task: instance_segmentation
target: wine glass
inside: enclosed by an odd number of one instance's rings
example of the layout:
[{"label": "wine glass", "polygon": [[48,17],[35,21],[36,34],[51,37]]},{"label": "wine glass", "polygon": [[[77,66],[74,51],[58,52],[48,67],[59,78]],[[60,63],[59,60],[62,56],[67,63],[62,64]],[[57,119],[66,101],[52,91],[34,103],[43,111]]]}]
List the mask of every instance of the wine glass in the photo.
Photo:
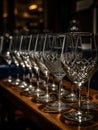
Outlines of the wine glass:
[{"label": "wine glass", "polygon": [[63,43],[65,40],[65,35],[63,34],[49,34],[48,33],[47,37],[46,41],[47,40],[43,50],[43,57],[44,63],[48,69],[51,74],[55,76],[54,77],[57,79],[58,91],[58,99],[56,101],[46,104],[46,108],[47,108],[54,111],[60,112],[64,110],[68,110],[72,108],[71,107],[70,105],[63,102],[62,99],[61,88],[62,90],[62,80],[63,78],[66,74],[61,64],[60,58],[61,56],[61,52],[63,44]]},{"label": "wine glass", "polygon": [[[86,87],[87,87],[86,90],[86,102],[85,100],[82,104],[82,108],[85,109],[94,109],[98,108],[98,103],[91,101],[91,100],[90,96],[91,98],[90,93],[90,83],[94,73],[92,73],[89,78],[88,81],[88,83]],[[97,46],[98,43],[98,34],[95,34],[95,40]],[[88,44],[91,44],[91,40],[90,43]],[[98,69],[94,70],[97,71],[97,70]]]},{"label": "wine glass", "polygon": [[[67,34],[66,41],[63,46],[62,50],[61,61],[63,67],[66,73],[69,78],[77,88],[78,94],[78,102],[77,109],[68,113],[64,113],[63,115],[64,119],[66,119],[77,122],[80,124],[81,124],[87,121],[91,121],[93,118],[93,117],[92,113],[85,111],[80,108],[82,108],[81,103],[81,92],[83,84],[87,82],[91,74],[94,73],[97,67],[98,63],[98,52],[96,43],[94,39],[95,39],[94,35],[92,33],[88,33],[84,32],[85,33],[80,32],[82,33],[71,33]],[[70,38],[71,40],[72,38],[72,42],[68,42]]]}]

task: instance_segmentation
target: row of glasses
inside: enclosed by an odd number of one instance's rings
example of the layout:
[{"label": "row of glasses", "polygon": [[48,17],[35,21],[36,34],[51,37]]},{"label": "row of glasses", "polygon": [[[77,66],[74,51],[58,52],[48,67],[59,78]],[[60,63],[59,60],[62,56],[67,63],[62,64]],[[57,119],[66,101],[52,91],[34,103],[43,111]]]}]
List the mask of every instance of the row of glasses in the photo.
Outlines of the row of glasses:
[{"label": "row of glasses", "polygon": [[20,83],[21,83],[19,70],[20,64],[18,57],[19,57],[19,51],[18,53],[20,43],[21,41],[20,40],[20,36],[11,36],[11,39],[10,40],[12,44],[11,43],[11,48],[10,52],[11,54],[12,62],[16,67],[16,77],[12,80],[11,84],[15,85],[16,86],[20,85]]},{"label": "row of glasses", "polygon": [[40,70],[38,65],[35,60],[35,55],[36,47],[38,42],[38,38],[39,38],[38,34],[35,34],[31,37],[33,37],[32,40],[34,40],[30,43],[29,50],[29,59],[31,63],[33,70],[34,73],[36,77],[36,85],[37,85],[34,91],[32,90],[29,91],[29,93],[33,96],[38,97],[43,94],[44,94],[44,91],[40,88],[40,84],[43,82],[40,77]]},{"label": "row of glasses", "polygon": [[23,92],[21,94],[26,96],[29,90],[31,89],[33,90],[35,88],[32,84],[33,81],[32,81],[34,77],[34,74],[32,68],[33,67],[32,64],[30,57],[29,53],[30,54],[31,53],[29,49],[29,47],[32,41],[33,44],[32,35],[22,35],[20,38],[20,42],[17,54],[16,55],[17,58],[19,63],[22,68],[23,72],[22,81],[20,85],[19,83],[19,87],[23,89],[22,90]]},{"label": "row of glasses", "polygon": [[[49,42],[50,44],[51,45],[54,41],[55,38],[57,38],[53,36],[55,35],[48,35],[48,39],[47,40],[47,35],[43,34],[44,35],[40,34],[37,34],[39,35],[36,35],[35,45],[34,45],[32,50],[32,47],[30,47],[34,44],[31,42],[32,38],[30,35],[30,37],[24,36],[25,37],[21,36],[20,39],[21,37],[19,45],[19,51],[16,52],[15,55],[16,53],[16,57],[18,60],[19,64],[23,65],[22,67],[24,68],[25,67],[29,68],[31,70],[33,66],[33,70],[35,70],[37,75],[37,89],[33,90],[31,88],[29,89],[28,85],[24,87],[21,88],[25,88],[22,90],[25,91],[29,90],[28,93],[33,96],[34,95],[38,96],[35,98],[37,102],[47,102],[45,103],[50,102],[56,100],[56,99],[55,95],[50,94],[49,92],[48,83],[49,73],[51,73],[51,72],[47,67],[45,64],[44,60],[43,59],[43,49],[45,53],[46,44],[47,46]],[[46,89],[46,91],[45,96],[43,92],[42,94],[39,85],[40,71],[43,72],[43,73],[45,77],[45,83],[44,85]],[[60,111],[63,110],[60,107],[59,102],[56,108],[52,108],[55,110],[55,109]],[[23,77],[23,81],[22,83],[24,82],[24,78]],[[59,94],[61,95],[60,91]],[[22,84],[18,85],[21,86],[21,85]],[[16,50],[15,47],[14,49]],[[54,73],[53,75],[55,76]],[[48,47],[47,49],[49,49]],[[30,73],[32,73],[31,71]],[[51,40],[51,43],[50,42]],[[41,96],[40,94],[41,93]]]},{"label": "row of glasses", "polygon": [[[17,72],[16,73],[16,79],[15,77],[11,83],[12,84],[16,86],[21,86],[19,87],[24,88],[26,86],[25,77],[25,72],[26,68],[25,63],[21,55],[21,53],[22,53],[20,49],[21,45],[24,41],[22,40],[26,37],[25,36],[21,36],[15,35],[17,36],[12,36],[11,41],[12,42],[11,49],[10,54],[11,52],[12,62],[15,64]],[[20,79],[20,74],[19,70],[20,66],[23,70],[23,77],[21,81]]]},{"label": "row of glasses", "polygon": [[40,97],[34,98],[33,97],[32,101],[41,102],[47,103],[52,101],[56,99],[56,97],[52,94],[49,93],[49,75],[50,73],[48,69],[44,63],[43,59],[42,55],[43,57],[42,53],[43,54],[44,45],[46,44],[47,34],[38,34],[37,44],[36,44],[35,48],[34,59],[39,68],[40,73],[40,75],[41,73],[40,78],[42,74],[44,77],[44,84],[43,85],[45,89],[45,94],[38,96]]},{"label": "row of glasses", "polygon": [[[35,61],[34,57],[35,49],[38,37],[38,35],[34,34],[32,35],[24,36],[22,41],[23,41],[20,46],[19,53],[20,51],[20,55],[24,63],[24,67],[27,68],[23,70],[25,70],[28,69],[26,70],[30,73],[28,73],[28,77],[27,78],[25,77],[25,72],[24,73],[23,77],[24,76],[23,80],[24,79],[25,79],[24,81],[26,84],[27,85],[21,88],[23,88],[23,92],[21,94],[32,96],[38,96],[39,98],[39,95],[44,93],[45,92],[41,89],[40,88],[40,71],[38,66]],[[32,86],[33,82],[34,79],[36,79],[36,84],[37,84],[36,88],[33,84]],[[26,79],[28,78],[29,79],[29,83],[28,84]]]},{"label": "row of glasses", "polygon": [[[23,57],[24,61],[25,59],[25,64],[29,72],[28,75],[29,83],[27,87],[23,89],[25,90],[22,91],[27,92],[27,94],[31,95],[31,91],[30,93],[31,89],[33,91],[35,91],[35,86],[33,85],[33,81],[35,77],[34,76],[34,72],[32,68],[33,68],[33,63],[34,63],[31,58],[30,55],[33,51],[34,51],[35,41],[35,35],[31,36],[33,35],[29,35],[28,37],[25,36],[25,40],[27,38],[27,42],[26,43],[24,43],[28,45],[25,45],[25,52],[24,50],[25,55]],[[22,45],[24,46],[24,44]],[[31,51],[32,48],[32,52]]]},{"label": "row of glasses", "polygon": [[[88,81],[90,75],[91,75],[96,71],[95,69],[97,65],[97,48],[95,40],[93,35],[89,33],[72,33],[70,34],[53,34],[37,35],[36,43],[35,45],[35,49],[33,53],[33,61],[35,62],[36,66],[32,66],[37,70],[38,77],[37,88],[37,98],[36,98],[38,102],[43,102],[43,101],[47,104],[45,105],[47,109],[61,112],[63,109],[63,111],[68,110],[72,108],[72,106],[62,101],[62,94],[61,90],[65,91],[63,90],[65,89],[61,89],[62,83],[62,79],[66,74],[71,81],[72,81],[78,92],[78,97],[77,95],[78,100],[78,104],[76,104],[78,108],[78,109],[75,108],[76,110],[63,115],[64,118],[70,120],[80,123],[93,119],[93,117],[91,113],[85,112],[85,111],[81,109],[83,105],[81,99],[82,98],[81,93],[82,87],[85,82]],[[57,100],[53,95],[51,99],[48,87],[48,80],[50,72],[57,80],[58,89]],[[46,94],[39,95],[39,85],[40,71],[44,72],[45,77],[46,93]],[[42,69],[45,67],[45,70]],[[43,65],[44,67],[41,66]]]},{"label": "row of glasses", "polygon": [[[80,124],[84,122],[89,121],[93,119],[93,117],[92,113],[88,112],[83,109],[84,104],[85,105],[86,101],[82,103],[82,96],[81,91],[83,86],[90,78],[95,72],[97,68],[98,62],[98,53],[96,41],[96,37],[91,33],[82,32],[80,33],[60,33],[54,34],[56,33],[44,34],[38,34],[27,36],[20,36],[19,50],[17,51],[16,56],[18,59],[18,63],[25,69],[27,68],[29,70],[30,78],[30,84],[32,85],[33,74],[36,76],[37,80],[36,79],[37,87],[29,87],[26,80],[24,80],[26,75],[24,75],[23,81],[25,81],[26,85],[23,90],[23,91],[28,90],[28,93],[32,96],[37,96],[34,98],[32,98],[32,101],[41,102],[41,103],[45,103],[45,106],[47,109],[59,112],[69,110],[73,108],[74,108],[74,111],[65,112],[62,116],[65,119],[77,122]],[[62,83],[64,75],[65,76],[66,76],[70,79],[73,84],[71,87],[75,87],[77,92],[76,96],[78,100],[78,102],[73,105],[65,102],[62,100],[63,96],[66,97],[69,95],[67,90],[63,87],[63,83]],[[53,77],[57,80],[57,91],[56,95],[49,91],[49,77],[52,73]],[[45,91],[42,90],[44,89],[40,89],[40,82],[42,82],[44,87],[45,87]],[[43,74],[45,78],[44,77],[44,81],[41,81],[41,74]],[[43,93],[39,92],[43,91]],[[17,56],[18,53],[18,57]]]},{"label": "row of glasses", "polygon": [[18,58],[22,67],[23,73],[22,82],[20,86],[19,84],[20,88],[23,88],[21,89],[26,90],[28,86],[27,77],[28,72],[27,74],[28,69],[27,64],[28,57],[27,53],[27,49],[29,45],[29,41],[30,37],[29,35],[22,35],[21,38],[21,40],[19,48],[19,53]]}]

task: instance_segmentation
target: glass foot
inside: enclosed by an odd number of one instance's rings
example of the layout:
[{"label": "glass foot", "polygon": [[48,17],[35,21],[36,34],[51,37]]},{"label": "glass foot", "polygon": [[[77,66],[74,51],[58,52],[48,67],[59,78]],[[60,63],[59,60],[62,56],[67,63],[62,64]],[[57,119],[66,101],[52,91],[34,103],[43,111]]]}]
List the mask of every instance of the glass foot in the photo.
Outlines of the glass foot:
[{"label": "glass foot", "polygon": [[63,88],[61,88],[61,96],[64,96],[65,94],[65,96],[69,94],[69,91]]},{"label": "glass foot", "polygon": [[12,77],[10,75],[7,80],[8,83],[11,83],[12,81]]},{"label": "glass foot", "polygon": [[23,91],[27,91],[30,95],[30,93],[35,91],[35,87],[31,84],[28,84],[27,87],[23,88]]},{"label": "glass foot", "polygon": [[15,79],[17,80],[12,81],[12,85],[18,86],[21,82],[21,80],[19,79]]},{"label": "glass foot", "polygon": [[92,120],[93,118],[93,116],[89,113],[83,113],[80,111],[76,111],[74,112],[70,112],[63,115],[64,118],[68,120],[73,121],[80,123]]},{"label": "glass foot", "polygon": [[82,109],[94,109],[98,108],[98,103],[90,101],[86,101],[82,103]]},{"label": "glass foot", "polygon": [[23,80],[19,86],[19,87],[23,89],[27,87],[27,83],[24,81]]},{"label": "glass foot", "polygon": [[60,111],[69,110],[71,109],[71,105],[69,105],[65,103],[64,103],[61,101],[55,101],[55,102],[47,104],[46,107],[51,110],[59,111],[60,113]]},{"label": "glass foot", "polygon": [[77,102],[77,98],[76,94],[72,93],[69,94],[65,96],[63,96],[63,99],[67,102]]},{"label": "glass foot", "polygon": [[44,95],[45,93],[45,91],[41,89],[39,89],[39,88],[35,90],[30,92],[30,93],[32,96],[36,96],[39,97],[39,95]]},{"label": "glass foot", "polygon": [[51,102],[56,100],[57,98],[55,95],[51,94],[47,94],[43,95],[39,95],[41,96],[34,98],[36,99],[33,99],[34,102],[38,102],[45,103]]},{"label": "glass foot", "polygon": [[57,85],[54,83],[49,83],[49,89],[52,91],[57,91],[58,89]]}]

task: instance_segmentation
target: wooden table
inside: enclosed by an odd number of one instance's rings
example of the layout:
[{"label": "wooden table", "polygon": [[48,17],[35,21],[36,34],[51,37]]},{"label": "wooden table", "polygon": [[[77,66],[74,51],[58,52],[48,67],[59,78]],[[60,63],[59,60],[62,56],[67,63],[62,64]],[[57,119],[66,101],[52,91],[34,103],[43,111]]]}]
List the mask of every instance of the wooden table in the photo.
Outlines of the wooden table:
[{"label": "wooden table", "polygon": [[[3,80],[1,80],[0,83],[0,90],[3,97],[4,97],[19,108],[20,109],[30,118],[31,118],[33,122],[34,122],[43,130],[98,130],[98,112],[97,110],[93,110],[93,114],[96,115],[93,121],[90,123],[93,123],[86,126],[74,125],[68,121],[66,120],[62,121],[62,114],[64,113],[52,113],[46,110],[43,105],[39,103],[35,103],[31,101],[32,97],[28,96],[30,97],[21,96],[20,94],[21,90],[22,89],[18,88],[12,86],[8,83]],[[94,101],[98,102],[98,91],[96,90],[91,90],[91,93]],[[69,85],[71,84],[67,82],[65,81],[64,80],[64,85],[65,83],[67,87]]]}]

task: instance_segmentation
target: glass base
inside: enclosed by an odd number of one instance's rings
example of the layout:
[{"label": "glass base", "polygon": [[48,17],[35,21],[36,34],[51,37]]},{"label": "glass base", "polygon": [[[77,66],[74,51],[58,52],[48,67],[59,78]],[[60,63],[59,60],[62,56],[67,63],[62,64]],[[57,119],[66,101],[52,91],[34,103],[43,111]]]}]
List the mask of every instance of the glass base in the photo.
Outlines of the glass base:
[{"label": "glass base", "polygon": [[98,107],[98,103],[94,102],[88,100],[88,101],[83,102],[82,105],[82,109],[97,109]]},{"label": "glass base", "polygon": [[65,96],[69,94],[69,91],[63,88],[61,88],[61,96]]},{"label": "glass base", "polygon": [[8,83],[11,83],[12,81],[12,77],[10,75],[7,80]]},{"label": "glass base", "polygon": [[19,87],[23,89],[27,87],[27,83],[24,81],[22,81],[19,86]]},{"label": "glass base", "polygon": [[32,96],[31,92],[32,91],[30,90],[35,91],[35,87],[33,85],[29,84],[28,87],[24,88],[21,89],[23,90],[20,94],[20,95],[28,97],[28,96]]},{"label": "glass base", "polygon": [[24,93],[25,92],[29,92],[29,87],[25,87],[27,88],[23,88]]},{"label": "glass base", "polygon": [[63,99],[67,102],[77,102],[78,100],[76,94],[72,93],[68,94],[67,96],[63,96]]},{"label": "glass base", "polygon": [[55,102],[47,104],[46,107],[51,110],[57,111],[61,112],[60,111],[70,110],[72,108],[71,105],[69,105],[65,103],[64,103],[61,101],[55,101]]},{"label": "glass base", "polygon": [[35,87],[31,84],[28,84],[27,87],[23,88],[23,91],[27,91],[30,95],[30,93],[35,91]]},{"label": "glass base", "polygon": [[40,95],[40,96],[33,99],[32,101],[35,102],[46,103],[51,102],[56,100],[57,98],[55,95],[51,94],[47,94],[43,95]]},{"label": "glass base", "polygon": [[21,80],[17,78],[16,80],[12,81],[12,83],[10,84],[17,86],[21,83]]},{"label": "glass base", "polygon": [[49,83],[49,87],[50,91],[54,91],[53,92],[58,90],[58,88],[56,84],[54,83]]},{"label": "glass base", "polygon": [[28,92],[33,96],[35,96],[39,97],[40,95],[44,95],[45,93],[45,91],[39,88],[36,89],[36,90]]},{"label": "glass base", "polygon": [[92,120],[93,119],[93,115],[92,115],[89,113],[84,113],[80,111],[76,111],[74,112],[70,112],[63,115],[64,118],[68,120],[77,122],[81,124],[82,122],[86,122]]}]

